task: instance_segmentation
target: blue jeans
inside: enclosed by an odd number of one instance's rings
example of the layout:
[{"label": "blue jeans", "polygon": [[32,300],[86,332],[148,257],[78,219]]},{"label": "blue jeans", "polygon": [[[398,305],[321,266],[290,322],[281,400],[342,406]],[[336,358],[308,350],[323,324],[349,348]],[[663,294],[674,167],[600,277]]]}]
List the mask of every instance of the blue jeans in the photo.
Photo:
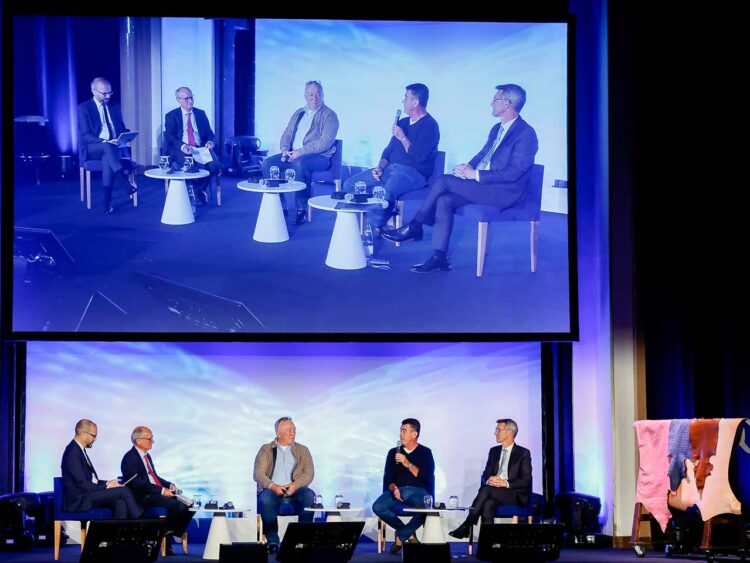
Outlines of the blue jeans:
[{"label": "blue jeans", "polygon": [[257,501],[258,507],[258,511],[262,519],[264,531],[268,542],[278,544],[279,542],[278,527],[278,514],[279,508],[282,503],[287,503],[292,505],[299,516],[299,522],[313,522],[314,513],[310,511],[304,511],[304,507],[313,507],[315,494],[313,490],[307,487],[301,487],[290,497],[284,497],[276,495],[268,489],[263,490],[258,497]]},{"label": "blue jeans", "polygon": [[402,502],[397,501],[391,491],[384,492],[373,504],[373,512],[390,526],[396,530],[396,534],[402,541],[406,541],[409,537],[413,535],[417,529],[423,525],[425,518],[425,514],[421,513],[415,514],[408,523],[404,524],[392,509],[397,506],[401,506],[417,508],[424,508],[424,498],[428,493],[424,488],[407,486],[400,488]]},{"label": "blue jeans", "polygon": [[427,185],[427,181],[418,170],[410,166],[394,163],[386,167],[379,181],[372,176],[372,169],[364,171],[348,178],[343,185],[343,191],[354,194],[354,184],[358,181],[364,181],[370,193],[373,187],[380,185],[385,188],[385,198],[390,203],[382,213],[374,212],[370,214],[372,218],[373,226],[383,226],[394,207],[396,201],[408,192],[420,189]]},{"label": "blue jeans", "polygon": [[[311,173],[315,171],[329,170],[331,161],[330,157],[325,157],[318,154],[307,154],[300,157],[291,162],[281,160],[281,154],[277,154],[272,156],[265,158],[262,163],[263,178],[270,178],[270,166],[278,166],[280,170],[280,178],[283,179],[286,170],[290,168],[295,169],[295,180],[303,182],[307,185],[306,189],[295,192],[296,209],[299,211],[307,211],[307,202],[310,196],[310,181]],[[284,194],[281,194],[282,206],[286,209],[286,204]]]}]

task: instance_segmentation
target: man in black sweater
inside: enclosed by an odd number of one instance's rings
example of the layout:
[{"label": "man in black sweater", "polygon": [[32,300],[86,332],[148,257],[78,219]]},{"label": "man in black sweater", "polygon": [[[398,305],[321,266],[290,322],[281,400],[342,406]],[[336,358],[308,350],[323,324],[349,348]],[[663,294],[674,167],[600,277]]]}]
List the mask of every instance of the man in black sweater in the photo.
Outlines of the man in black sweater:
[{"label": "man in black sweater", "polygon": [[417,514],[405,525],[393,510],[402,504],[408,507],[423,508],[425,495],[434,495],[434,459],[430,449],[418,443],[421,426],[417,419],[409,418],[402,421],[400,429],[400,437],[402,445],[389,451],[385,465],[383,483],[383,493],[373,504],[373,512],[396,531],[396,539],[390,551],[394,554],[398,552],[405,541],[418,542],[414,532],[424,523],[425,514]]}]

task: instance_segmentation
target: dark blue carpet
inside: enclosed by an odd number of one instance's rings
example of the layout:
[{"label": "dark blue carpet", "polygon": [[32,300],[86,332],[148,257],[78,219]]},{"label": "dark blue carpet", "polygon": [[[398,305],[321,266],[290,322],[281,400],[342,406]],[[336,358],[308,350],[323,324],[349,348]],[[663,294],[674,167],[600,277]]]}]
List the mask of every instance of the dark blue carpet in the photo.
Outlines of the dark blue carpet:
[{"label": "dark blue carpet", "polygon": [[[357,271],[333,270],[324,264],[335,214],[316,210],[312,224],[289,226],[291,240],[278,244],[263,244],[251,240],[261,196],[236,189],[237,179],[224,177],[223,205],[198,206],[196,223],[180,227],[160,224],[164,195],[163,182],[139,176],[140,195],[138,208],[132,208],[123,192],[114,193],[115,215],[104,216],[99,175],[94,175],[92,210],[79,201],[77,174],[67,180],[43,181],[40,186],[18,180],[15,189],[15,226],[51,229],[77,263],[77,275],[65,280],[27,270],[31,278],[16,284],[15,330],[74,330],[87,304],[90,308],[80,329],[144,332],[210,330],[211,318],[193,318],[194,326],[179,323],[162,300],[149,293],[134,274],[139,270],[206,292],[244,303],[271,332],[384,332],[548,333],[568,331],[568,272],[566,215],[542,213],[538,271],[532,274],[529,265],[529,229],[527,223],[492,224],[484,278],[475,277],[476,224],[458,217],[449,256],[455,271],[420,275],[411,273],[408,268],[431,255],[428,228],[425,241],[407,243],[398,248],[383,240],[377,256],[391,261],[392,271],[368,268]],[[407,201],[406,219],[413,215],[419,202]],[[329,192],[329,186],[316,187],[316,195]],[[250,324],[239,330],[260,330]],[[128,314],[119,313],[110,300]]]}]

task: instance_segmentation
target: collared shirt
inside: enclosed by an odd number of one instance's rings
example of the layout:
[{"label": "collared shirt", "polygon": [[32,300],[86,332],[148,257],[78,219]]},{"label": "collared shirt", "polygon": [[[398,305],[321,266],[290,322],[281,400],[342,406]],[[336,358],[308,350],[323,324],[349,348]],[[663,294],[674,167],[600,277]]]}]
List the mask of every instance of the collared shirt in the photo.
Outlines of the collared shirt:
[{"label": "collared shirt", "polygon": [[[513,118],[513,119],[501,124],[501,129],[499,130],[497,138],[498,142],[493,152],[494,153],[500,145],[504,137],[514,122],[517,120],[518,116]],[[480,171],[481,170],[477,170],[476,181],[479,181]],[[487,162],[487,169],[490,169],[490,164],[491,158]]]},{"label": "collared shirt", "polygon": [[[298,124],[297,131],[294,138],[294,143],[298,148],[303,146],[305,137],[311,128],[314,116],[320,108],[320,107],[314,110],[311,110],[306,107],[303,115]],[[295,148],[292,145],[292,150]]]},{"label": "collared shirt", "polygon": [[92,483],[97,484],[98,484],[98,481],[95,475],[95,471],[93,470],[93,466],[90,461],[88,457],[86,452],[86,448],[82,445],[76,440],[75,440],[77,445],[80,447],[84,456],[87,461],[87,465],[89,465],[89,469],[91,469],[91,479]]},{"label": "collared shirt", "polygon": [[[511,454],[513,447],[513,443],[507,447],[503,446],[503,450],[501,451],[500,462],[497,475],[498,476],[507,481],[508,481],[508,470],[509,462]],[[503,464],[503,454],[505,451],[505,459]]]},{"label": "collared shirt", "polygon": [[188,144],[188,137],[187,126],[188,114],[191,121],[193,129],[195,144],[195,146],[201,146],[201,141],[196,122],[195,117],[194,110],[188,113],[184,108],[180,107],[182,113],[183,127],[183,134],[182,141],[183,145]]},{"label": "collared shirt", "polygon": [[[110,139],[109,130],[106,123],[104,108],[103,104],[95,98],[93,98],[98,110],[102,126],[101,132],[98,137],[106,141]],[[110,123],[114,132],[114,124],[110,122]],[[111,120],[111,113],[110,118]]]},{"label": "collared shirt", "polygon": [[284,485],[292,482],[292,473],[296,463],[296,461],[291,452],[291,445],[285,446],[277,444],[277,450],[276,461],[271,479],[274,484]]}]

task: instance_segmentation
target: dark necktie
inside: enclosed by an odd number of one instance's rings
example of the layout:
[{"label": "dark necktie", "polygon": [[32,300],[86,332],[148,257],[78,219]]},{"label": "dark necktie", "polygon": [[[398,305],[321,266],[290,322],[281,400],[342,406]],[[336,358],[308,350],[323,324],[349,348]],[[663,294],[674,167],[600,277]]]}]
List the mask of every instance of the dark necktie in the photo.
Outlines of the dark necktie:
[{"label": "dark necktie", "polygon": [[109,135],[110,140],[114,140],[116,138],[114,128],[112,124],[107,104],[103,104],[104,111],[105,121]]},{"label": "dark necktie", "polygon": [[87,463],[94,477],[98,480],[98,476],[94,468],[92,463],[89,458],[85,450],[83,450],[84,456]]},{"label": "dark necktie", "polygon": [[194,131],[191,118],[191,111],[187,115],[187,128],[188,146],[196,146],[195,140]]},{"label": "dark necktie", "polygon": [[484,170],[489,169],[491,159],[499,144],[503,129],[502,125],[500,125],[498,131],[497,135],[494,141],[493,145],[490,149],[481,160],[476,169],[479,170]]},{"label": "dark necktie", "polygon": [[160,481],[154,471],[150,462],[150,457],[147,453],[144,457],[149,475],[153,478],[154,484],[160,487],[164,487]]}]

